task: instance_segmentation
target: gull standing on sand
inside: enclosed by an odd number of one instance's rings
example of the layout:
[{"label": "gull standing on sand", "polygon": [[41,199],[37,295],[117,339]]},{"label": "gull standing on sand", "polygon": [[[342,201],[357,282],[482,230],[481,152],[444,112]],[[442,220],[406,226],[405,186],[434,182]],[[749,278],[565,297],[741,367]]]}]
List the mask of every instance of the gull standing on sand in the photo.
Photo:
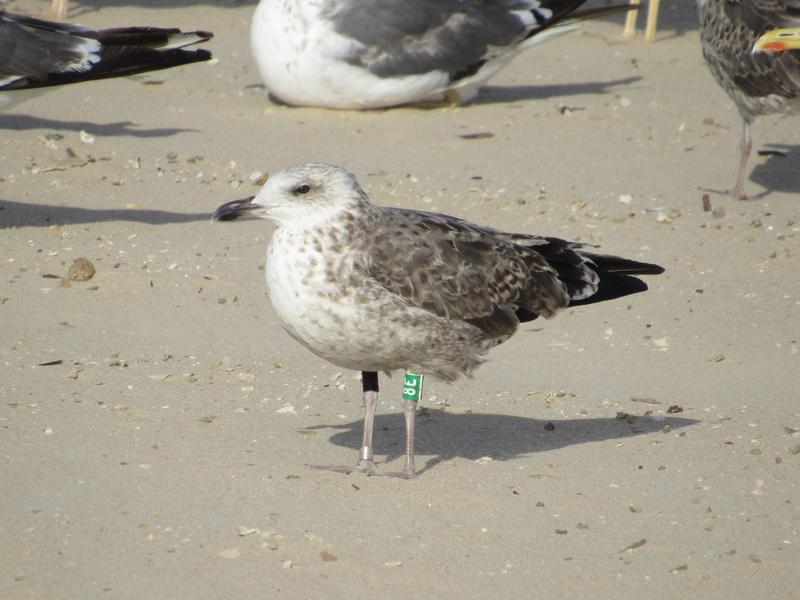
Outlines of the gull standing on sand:
[{"label": "gull standing on sand", "polygon": [[717,82],[736,104],[743,122],[739,164],[735,186],[727,193],[733,198],[745,200],[744,181],[747,163],[752,147],[751,126],[756,116],[788,111],[800,107],[800,54],[797,50],[780,52],[792,47],[788,38],[786,47],[766,44],[754,48],[757,38],[769,30],[784,27],[800,27],[800,0],[698,0],[700,24],[700,36],[704,58]]},{"label": "gull standing on sand", "polygon": [[[352,174],[343,168],[317,162],[290,167],[270,177],[256,196],[223,204],[213,215],[214,220],[257,218],[273,220],[277,225],[266,252],[266,281],[272,305],[285,331],[314,353],[339,367],[362,371],[365,413],[362,446],[357,467],[343,470],[374,471],[372,432],[378,392],[378,371],[404,370],[431,375],[448,382],[473,373],[490,349],[512,337],[521,322],[552,317],[566,307],[613,299],[648,289],[645,283],[633,275],[654,275],[664,272],[661,266],[585,251],[582,244],[549,237],[502,232],[447,215],[373,205]],[[414,477],[414,421],[416,401],[404,400],[407,439],[404,476]]]},{"label": "gull standing on sand", "polygon": [[578,19],[603,15],[631,8],[627,5],[573,12],[586,0],[260,0],[253,17],[251,31],[251,47],[256,64],[268,91],[279,100],[292,105],[347,109],[370,109],[429,102],[461,103],[470,100],[487,81],[524,49],[576,28]]},{"label": "gull standing on sand", "polygon": [[54,86],[98,79],[127,76],[211,59],[211,53],[206,50],[184,50],[183,47],[207,41],[213,37],[213,33],[202,31],[183,32],[178,29],[167,29],[148,27],[130,27],[96,30],[81,25],[53,22],[0,11],[0,109],[7,109]]}]

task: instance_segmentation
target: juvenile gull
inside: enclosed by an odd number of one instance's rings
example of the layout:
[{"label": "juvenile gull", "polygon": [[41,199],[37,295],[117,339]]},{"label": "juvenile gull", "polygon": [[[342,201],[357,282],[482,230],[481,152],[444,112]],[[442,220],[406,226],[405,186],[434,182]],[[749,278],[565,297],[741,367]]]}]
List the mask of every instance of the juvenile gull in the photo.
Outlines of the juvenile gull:
[{"label": "juvenile gull", "polygon": [[211,53],[206,50],[185,50],[181,48],[211,39],[213,34],[204,31],[182,32],[178,29],[168,29],[148,27],[131,27],[97,30],[75,24],[52,22],[0,11],[0,109],[6,109],[53,86],[97,79],[126,76],[211,59]]},{"label": "juvenile gull", "polygon": [[628,5],[573,12],[586,0],[260,0],[253,17],[251,29],[251,48],[262,79],[271,94],[287,104],[344,109],[367,109],[426,102],[465,102],[476,95],[480,87],[524,49],[576,28],[576,20],[628,9]]},{"label": "juvenile gull", "polygon": [[[341,167],[310,162],[288,168],[270,177],[256,196],[223,204],[214,212],[213,221],[253,218],[270,219],[277,224],[266,252],[266,282],[273,308],[286,331],[312,352],[338,366],[362,371],[365,412],[363,442],[356,470],[373,471],[372,429],[377,401],[379,371],[389,372],[401,369],[428,374],[449,382],[462,375],[469,376],[484,360],[488,350],[510,338],[522,322],[551,317],[568,306],[598,302],[646,290],[646,284],[632,275],[663,273],[661,266],[585,251],[582,244],[549,237],[502,232],[448,215],[373,205],[352,174]],[[415,402],[406,400],[404,406],[408,438],[404,476],[415,476],[413,441]]]},{"label": "juvenile gull", "polygon": [[753,52],[756,41],[765,32],[778,28],[800,26],[800,0],[698,0],[701,43],[704,57],[715,79],[735,103],[742,118],[743,126],[740,148],[740,158],[735,187],[727,193],[737,199],[748,199],[744,189],[744,180],[747,162],[752,148],[751,126],[756,116],[795,110],[800,106],[800,55],[797,51],[779,52],[776,46],[763,46],[760,52]]}]

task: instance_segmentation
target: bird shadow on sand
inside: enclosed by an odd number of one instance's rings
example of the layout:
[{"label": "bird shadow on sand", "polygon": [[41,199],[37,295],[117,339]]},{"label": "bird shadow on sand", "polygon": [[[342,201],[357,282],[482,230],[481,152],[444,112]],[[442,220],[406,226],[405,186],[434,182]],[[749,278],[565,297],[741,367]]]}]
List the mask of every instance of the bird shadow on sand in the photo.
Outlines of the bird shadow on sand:
[{"label": "bird shadow on sand", "polygon": [[32,204],[0,199],[0,229],[16,227],[47,227],[51,225],[69,225],[116,221],[136,222],[155,225],[182,223],[198,221],[210,221],[211,213],[178,213],[159,210],[131,209],[90,209],[77,207],[42,204]]},{"label": "bird shadow on sand", "polygon": [[[623,417],[546,420],[498,414],[454,413],[446,411],[421,409],[416,420],[415,448],[417,456],[434,456],[417,470],[418,475],[445,460],[460,458],[474,461],[484,457],[504,461],[535,453],[556,450],[567,446],[626,438],[660,432],[667,427],[672,431],[698,423],[695,419],[668,416],[660,420],[647,417],[629,416]],[[403,457],[405,449],[405,424],[403,414],[376,415],[374,429],[374,446],[377,455],[386,455],[385,463]],[[361,446],[362,420],[349,423],[311,426],[307,430],[342,429],[329,438],[333,444],[358,450]]]},{"label": "bird shadow on sand", "polygon": [[[766,147],[760,147],[758,160],[762,160],[751,171],[749,179],[753,182],[764,187],[770,192],[800,193],[800,145],[770,144]],[[771,152],[771,148],[776,150],[779,152]]]},{"label": "bird shadow on sand", "polygon": [[[759,148],[757,157],[751,157],[751,162],[761,161],[752,168],[747,180],[764,188],[760,191],[755,191],[751,186],[745,185],[749,200],[755,201],[764,199],[774,192],[793,194],[800,192],[800,145],[770,144]],[[703,192],[724,196],[728,194],[728,190],[701,186],[697,189]]]},{"label": "bird shadow on sand", "polygon": [[129,121],[124,121],[101,124],[88,121],[63,121],[44,118],[23,114],[5,114],[0,117],[0,130],[15,131],[23,131],[40,129],[44,130],[71,131],[77,132],[84,131],[92,135],[101,137],[116,136],[129,136],[141,138],[152,138],[173,136],[181,133],[197,131],[192,129],[178,128],[136,129],[137,125]]},{"label": "bird shadow on sand", "polygon": [[628,86],[643,79],[640,75],[608,81],[602,81],[549,85],[494,86],[490,85],[483,87],[477,97],[470,102],[477,105],[528,100],[545,100],[549,98],[588,94],[605,94],[611,92],[616,86]]}]

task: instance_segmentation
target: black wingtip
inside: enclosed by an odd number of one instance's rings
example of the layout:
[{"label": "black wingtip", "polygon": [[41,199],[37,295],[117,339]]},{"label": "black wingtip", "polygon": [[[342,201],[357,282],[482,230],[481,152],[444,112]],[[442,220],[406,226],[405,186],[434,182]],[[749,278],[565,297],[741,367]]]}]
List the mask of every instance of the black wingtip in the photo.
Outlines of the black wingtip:
[{"label": "black wingtip", "polygon": [[161,51],[148,48],[112,47],[103,52],[101,61],[95,64],[88,71],[70,71],[48,74],[47,78],[40,81],[29,79],[22,79],[17,85],[12,84],[8,89],[19,87],[29,88],[44,87],[69,84],[95,80],[130,76],[153,71],[163,70],[193,63],[207,61],[212,58],[211,52],[204,49],[187,50],[181,49],[174,49]]},{"label": "black wingtip", "polygon": [[594,294],[587,298],[571,301],[569,306],[575,306],[586,305],[616,299],[629,295],[646,291],[649,287],[644,281],[630,275],[605,274],[601,274],[599,285],[597,290]]},{"label": "black wingtip", "polygon": [[582,252],[582,254],[590,259],[595,265],[594,269],[602,276],[603,274],[628,275],[656,275],[664,273],[665,269],[661,266],[653,263],[642,262],[612,255],[597,254],[588,252]]}]

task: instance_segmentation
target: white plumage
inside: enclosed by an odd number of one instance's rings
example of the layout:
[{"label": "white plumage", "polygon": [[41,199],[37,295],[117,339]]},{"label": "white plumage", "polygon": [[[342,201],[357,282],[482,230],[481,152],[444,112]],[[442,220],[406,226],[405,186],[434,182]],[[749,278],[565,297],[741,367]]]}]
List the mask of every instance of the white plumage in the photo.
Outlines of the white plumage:
[{"label": "white plumage", "polygon": [[[251,49],[260,74],[269,92],[287,104],[344,109],[381,108],[405,104],[447,101],[457,103],[469,101],[486,82],[524,49],[576,28],[575,19],[567,19],[585,0],[343,0],[260,0],[251,25]],[[607,12],[602,10],[584,12],[586,16]]]}]

